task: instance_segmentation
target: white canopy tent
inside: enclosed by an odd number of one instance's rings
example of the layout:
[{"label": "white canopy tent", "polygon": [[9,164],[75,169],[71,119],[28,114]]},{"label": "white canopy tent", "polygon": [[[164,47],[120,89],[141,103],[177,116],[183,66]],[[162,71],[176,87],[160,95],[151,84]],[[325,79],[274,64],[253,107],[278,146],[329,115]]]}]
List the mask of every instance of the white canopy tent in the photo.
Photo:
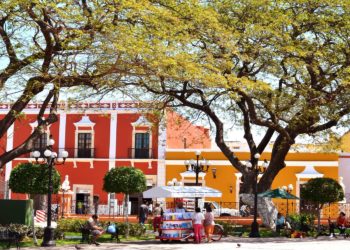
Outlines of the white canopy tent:
[{"label": "white canopy tent", "polygon": [[143,192],[143,197],[146,198],[193,198],[214,197],[221,197],[222,193],[218,190],[212,188],[199,186],[162,186],[158,187],[155,187]]}]

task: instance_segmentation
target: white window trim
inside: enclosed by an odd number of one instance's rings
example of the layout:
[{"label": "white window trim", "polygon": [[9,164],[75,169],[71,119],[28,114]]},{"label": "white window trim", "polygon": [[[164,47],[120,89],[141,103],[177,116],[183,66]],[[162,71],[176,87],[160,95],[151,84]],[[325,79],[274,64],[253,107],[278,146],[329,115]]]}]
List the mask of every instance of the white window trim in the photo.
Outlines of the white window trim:
[{"label": "white window trim", "polygon": [[[95,137],[95,132],[92,128],[92,130],[88,130],[84,129],[80,130],[78,126],[75,131],[75,140],[74,153],[75,159],[78,155],[78,134],[81,133],[90,133],[91,135],[91,144],[92,148],[95,149],[94,145]],[[93,149],[92,153],[91,158],[94,158],[95,154],[94,150]]]},{"label": "white window trim", "polygon": [[[149,135],[149,146],[148,144],[149,149],[152,149],[152,132],[151,128],[152,124],[145,118],[141,115],[136,122],[131,123],[132,127],[133,127],[132,136],[132,156],[131,156],[134,160],[135,156],[135,137],[136,133],[141,133],[145,134],[148,133]],[[136,129],[138,128],[143,128],[141,129]],[[144,129],[145,128],[147,129]],[[153,158],[153,155],[152,156]]]}]

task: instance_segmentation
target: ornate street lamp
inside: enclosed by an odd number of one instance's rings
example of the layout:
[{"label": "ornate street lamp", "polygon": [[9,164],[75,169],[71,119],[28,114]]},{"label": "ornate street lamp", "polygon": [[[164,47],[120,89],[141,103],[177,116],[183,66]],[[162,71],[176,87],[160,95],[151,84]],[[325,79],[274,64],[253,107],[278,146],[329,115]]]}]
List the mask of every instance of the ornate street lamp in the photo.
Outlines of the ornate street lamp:
[{"label": "ornate street lamp", "polygon": [[[282,189],[285,191],[290,194],[292,192],[294,188],[292,184],[287,185],[289,186],[282,186]],[[288,198],[285,200],[287,201],[286,216],[287,218],[289,211],[289,207],[288,207],[289,205]]]},{"label": "ornate street lamp", "polygon": [[55,141],[51,138],[50,137],[47,148],[44,152],[43,156],[42,161],[38,161],[41,154],[38,150],[33,152],[33,156],[35,159],[37,163],[43,164],[47,164],[49,171],[48,191],[47,198],[48,202],[47,213],[47,225],[45,229],[44,230],[44,235],[43,239],[42,246],[48,247],[55,246],[54,233],[54,228],[51,227],[52,213],[51,207],[52,203],[51,195],[53,190],[52,179],[52,170],[55,164],[56,165],[64,164],[66,159],[68,156],[68,152],[66,151],[62,151],[61,154],[62,159],[59,160],[58,157],[57,153],[52,151],[52,146],[54,145]]},{"label": "ornate street lamp", "polygon": [[68,179],[68,175],[66,175],[64,180],[61,186],[62,196],[62,205],[61,214],[61,218],[64,218],[65,200],[64,194],[70,190],[69,180]]},{"label": "ornate street lamp", "polygon": [[253,165],[251,162],[247,162],[246,165],[249,168],[253,167],[254,175],[254,219],[251,225],[251,231],[249,235],[249,237],[260,237],[259,230],[259,225],[257,221],[257,212],[258,194],[258,190],[257,192],[258,186],[258,175],[261,173],[258,166],[258,159],[260,158],[260,154],[258,153],[257,152],[254,156],[254,158]]},{"label": "ornate street lamp", "polygon": [[[195,173],[195,177],[196,177],[195,181],[195,185],[198,186],[198,179],[199,173],[203,172],[207,172],[210,166],[210,162],[204,159],[200,161],[199,158],[201,154],[201,151],[198,150],[195,152],[196,156],[196,161],[192,159],[190,160],[185,160],[184,165],[185,163],[186,169],[187,171],[191,171]],[[196,197],[195,200],[195,208],[198,207],[198,197]],[[215,172],[215,178],[216,176],[216,170]]]}]

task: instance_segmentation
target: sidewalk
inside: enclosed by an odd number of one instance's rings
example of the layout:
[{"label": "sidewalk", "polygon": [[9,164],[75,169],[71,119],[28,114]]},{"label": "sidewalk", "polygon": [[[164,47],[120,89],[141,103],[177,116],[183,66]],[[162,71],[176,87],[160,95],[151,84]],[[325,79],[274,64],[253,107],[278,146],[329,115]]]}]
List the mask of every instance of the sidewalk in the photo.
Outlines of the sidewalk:
[{"label": "sidewalk", "polygon": [[[337,238],[321,237],[317,239],[311,238],[294,239],[288,238],[249,238],[227,237],[218,242],[197,244],[182,242],[162,243],[156,240],[148,241],[125,242],[119,243],[103,243],[99,246],[83,244],[79,244],[78,247],[82,250],[87,249],[110,250],[114,249],[131,250],[139,250],[143,249],[148,250],[193,250],[193,249],[200,250],[231,250],[234,248],[257,250],[263,249],[268,250],[308,250],[312,249],[316,250],[345,249],[350,249],[350,239]],[[25,250],[43,249],[62,250],[72,250],[76,249],[74,245],[65,246],[46,248],[39,247],[35,248],[21,248]]]}]

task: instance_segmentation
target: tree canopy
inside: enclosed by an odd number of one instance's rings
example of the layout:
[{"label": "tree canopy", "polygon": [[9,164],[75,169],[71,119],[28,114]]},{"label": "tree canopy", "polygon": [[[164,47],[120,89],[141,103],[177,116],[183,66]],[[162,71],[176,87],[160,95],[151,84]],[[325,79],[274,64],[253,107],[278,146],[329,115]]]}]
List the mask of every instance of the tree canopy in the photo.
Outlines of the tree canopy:
[{"label": "tree canopy", "polygon": [[301,195],[304,199],[313,203],[316,205],[318,216],[318,229],[320,229],[320,218],[321,210],[325,204],[330,203],[338,202],[344,200],[344,191],[340,184],[336,180],[329,178],[316,178],[314,179],[310,179],[301,190]]},{"label": "tree canopy", "polygon": [[0,117],[0,138],[4,137],[8,129],[17,120],[26,118],[21,114],[29,102],[39,101],[43,102],[37,116],[38,127],[28,138],[13,149],[0,154],[0,167],[15,158],[30,151],[36,138],[43,133],[43,127],[53,123],[57,120],[57,111],[59,92],[69,89],[73,99],[84,99],[86,93],[92,94],[96,91],[103,96],[103,86],[108,88],[113,82],[113,89],[117,86],[120,78],[127,73],[131,75],[135,72],[132,68],[128,56],[124,52],[142,48],[132,27],[136,26],[139,11],[147,12],[148,1],[110,1],[70,0],[59,1],[53,0],[44,1],[10,0],[2,0],[0,4],[0,95],[2,102],[11,102],[11,106],[6,115]]},{"label": "tree canopy", "polygon": [[340,184],[336,180],[329,178],[316,178],[308,181],[305,185],[303,189],[301,189],[301,195],[304,199],[312,202],[321,206],[327,203],[332,203],[344,200],[344,192]]},{"label": "tree canopy", "polygon": [[[0,156],[0,165],[29,150],[41,127],[54,121],[59,89],[77,86],[87,86],[97,89],[100,95],[125,85],[124,93],[143,100],[148,99],[158,100],[170,107],[187,107],[198,112],[207,118],[215,131],[215,142],[230,162],[242,175],[243,184],[241,192],[251,193],[255,170],[244,165],[224,140],[226,119],[234,122],[244,130],[244,137],[250,148],[250,160],[254,167],[259,160],[253,156],[265,152],[268,144],[274,140],[269,165],[259,182],[259,192],[267,190],[275,177],[285,166],[285,157],[299,136],[318,134],[340,124],[348,125],[349,101],[350,45],[350,2],[346,0],[322,0],[316,1],[294,0],[234,0],[230,1],[168,0],[112,1],[66,0],[59,3],[52,1],[5,0],[0,3],[0,31],[2,47],[0,57],[7,65],[0,65],[0,87],[3,91],[15,81],[23,90],[6,116],[0,120],[0,137],[4,136],[7,130],[19,116],[26,104],[46,88],[50,91],[38,116],[38,128],[31,137],[16,148]],[[47,119],[42,119],[51,99],[51,116]],[[259,132],[263,139],[258,140],[254,134],[254,130]],[[134,86],[143,88],[138,92],[130,88]]]},{"label": "tree canopy", "polygon": [[[254,167],[258,161],[254,156],[263,154],[268,144],[273,142],[269,165],[259,182],[259,192],[267,190],[275,177],[286,165],[285,160],[286,156],[298,137],[318,134],[341,124],[348,125],[348,117],[350,109],[349,97],[350,49],[350,2],[343,0],[328,1],[280,0],[235,0],[231,1],[181,1],[153,1],[166,21],[165,26],[162,21],[151,25],[144,20],[139,27],[139,34],[146,31],[157,35],[139,37],[142,50],[128,51],[138,68],[138,76],[128,77],[122,80],[126,85],[141,86],[159,100],[172,107],[187,107],[192,111],[197,111],[209,120],[215,131],[215,142],[234,167],[242,174],[243,185],[241,192],[252,192],[255,170],[244,164],[230,148],[224,140],[226,120],[233,121],[244,130],[244,137],[250,149],[250,160]],[[253,131],[259,131],[262,139],[258,141]],[[138,98],[145,97],[143,91]]]},{"label": "tree canopy", "polygon": [[114,193],[118,193],[129,194],[138,193],[142,192],[146,190],[146,179],[144,173],[139,169],[127,166],[122,167],[113,168],[105,175],[103,189],[107,192]]},{"label": "tree canopy", "polygon": [[[30,194],[48,194],[48,184],[49,178],[48,166],[44,164],[21,163],[13,169],[10,176],[9,182],[9,186],[13,192],[19,193]],[[53,169],[52,175],[53,193],[58,193],[60,185],[60,176],[57,170]]]}]

